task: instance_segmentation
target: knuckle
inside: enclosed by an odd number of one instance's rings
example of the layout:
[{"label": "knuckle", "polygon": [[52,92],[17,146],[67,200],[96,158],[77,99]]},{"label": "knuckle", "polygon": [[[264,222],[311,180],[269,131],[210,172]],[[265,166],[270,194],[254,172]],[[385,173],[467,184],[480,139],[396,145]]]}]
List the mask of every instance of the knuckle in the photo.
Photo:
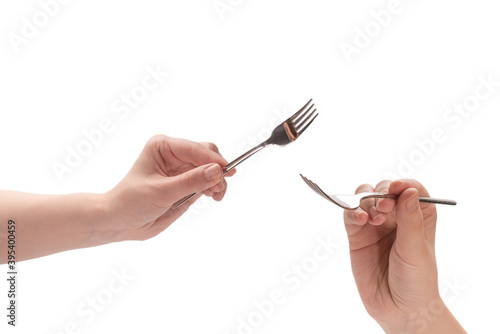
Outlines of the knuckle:
[{"label": "knuckle", "polygon": [[167,146],[168,146],[168,142],[170,138],[165,135],[161,134],[157,134],[150,138],[145,146],[149,149],[161,151]]},{"label": "knuckle", "polygon": [[220,192],[224,190],[226,186],[225,186],[224,182],[221,182],[211,188],[212,191],[216,192]]},{"label": "knuckle", "polygon": [[391,182],[390,180],[383,180],[379,182],[376,186],[377,189],[381,188],[383,189],[387,189],[389,186]]},{"label": "knuckle", "polygon": [[367,190],[365,189],[370,189],[373,187],[369,184],[363,184],[359,186],[358,186],[356,190],[356,194],[357,193]]},{"label": "knuckle", "polygon": [[191,155],[195,155],[196,153],[196,145],[189,145],[186,150],[187,150],[187,152]]},{"label": "knuckle", "polygon": [[181,183],[182,187],[187,188],[193,188],[195,185],[195,181],[193,175],[190,173],[183,173],[181,177]]},{"label": "knuckle", "polygon": [[154,145],[163,143],[167,141],[168,141],[169,136],[168,138],[166,135],[161,134],[157,134],[150,138],[148,142],[149,143]]},{"label": "knuckle", "polygon": [[210,143],[207,143],[208,148],[212,150],[212,151],[219,152],[219,150],[217,146],[218,145],[213,144],[215,143],[208,142]]},{"label": "knuckle", "polygon": [[415,187],[419,190],[425,189],[425,187],[418,181],[414,179],[411,180]]}]

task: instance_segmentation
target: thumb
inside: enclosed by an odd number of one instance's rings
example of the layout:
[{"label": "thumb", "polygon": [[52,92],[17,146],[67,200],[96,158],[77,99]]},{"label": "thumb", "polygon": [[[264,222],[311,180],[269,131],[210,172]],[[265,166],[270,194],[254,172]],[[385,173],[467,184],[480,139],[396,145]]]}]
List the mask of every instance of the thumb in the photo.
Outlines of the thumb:
[{"label": "thumb", "polygon": [[397,227],[397,232],[396,242],[398,246],[398,250],[405,255],[409,255],[414,254],[419,255],[425,246],[423,219],[422,212],[420,208],[419,197],[419,191],[415,188],[408,188],[401,193],[397,201],[396,213]]},{"label": "thumb", "polygon": [[195,168],[182,174],[168,178],[167,185],[168,192],[172,199],[176,200],[196,192],[201,192],[221,182],[224,176],[222,167],[218,164],[210,164]]}]

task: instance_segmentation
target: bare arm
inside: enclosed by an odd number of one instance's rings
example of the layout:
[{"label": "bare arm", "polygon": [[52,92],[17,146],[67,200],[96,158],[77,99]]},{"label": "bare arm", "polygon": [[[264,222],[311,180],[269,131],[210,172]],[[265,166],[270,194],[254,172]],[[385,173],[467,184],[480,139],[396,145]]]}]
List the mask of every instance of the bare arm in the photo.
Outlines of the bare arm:
[{"label": "bare arm", "polygon": [[2,251],[0,263],[7,263],[6,253],[7,229],[8,220],[12,219],[15,223],[16,249],[16,260],[20,261],[43,256],[63,251],[80,248],[91,247],[116,241],[117,233],[112,231],[109,227],[111,212],[110,212],[106,195],[88,194],[54,195],[42,195],[8,191],[0,191],[0,201],[2,205],[0,211],[0,229],[2,237],[0,241]]},{"label": "bare arm", "polygon": [[[227,186],[221,167],[228,163],[218,152],[215,145],[207,143],[200,144],[159,135],[152,138],[146,145],[143,151],[126,177],[112,190],[104,194],[93,194],[85,193],[65,195],[42,195],[9,191],[0,191],[0,264],[7,263],[8,221],[13,220],[16,226],[16,260],[21,261],[69,250],[96,246],[108,243],[126,240],[145,240],[159,234],[177,219],[203,194],[213,197],[217,202],[223,199]],[[171,208],[172,204],[181,198],[195,192],[201,193],[176,210]],[[225,176],[233,176],[233,171]]]}]

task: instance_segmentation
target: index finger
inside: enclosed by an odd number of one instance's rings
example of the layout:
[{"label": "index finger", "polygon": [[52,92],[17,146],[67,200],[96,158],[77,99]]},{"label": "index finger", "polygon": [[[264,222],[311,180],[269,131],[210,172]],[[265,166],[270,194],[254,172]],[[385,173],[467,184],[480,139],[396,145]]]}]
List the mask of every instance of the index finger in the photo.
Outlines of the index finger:
[{"label": "index finger", "polygon": [[[369,216],[369,223],[376,226],[380,225],[384,223],[386,219],[386,214],[378,211],[376,206],[376,202],[374,198],[369,198],[361,201],[360,204],[360,208],[364,210]],[[374,188],[368,184],[360,185],[356,191],[356,194],[364,192],[374,192]]]},{"label": "index finger", "polygon": [[[222,156],[217,146],[214,144],[210,142],[202,142],[200,144],[217,153]],[[227,177],[231,177],[232,176],[236,173],[236,169],[234,167],[232,170],[228,172],[225,176]],[[226,164],[227,166],[227,163]]]},{"label": "index finger", "polygon": [[170,138],[168,145],[171,151],[179,160],[190,163],[196,166],[200,166],[212,163],[217,163],[222,166],[225,166],[228,162],[218,153],[210,149],[199,143],[194,142],[183,139],[174,138]]},{"label": "index finger", "polygon": [[[379,212],[388,213],[392,211],[395,207],[397,202],[393,199],[389,198],[386,199],[376,199],[376,207]],[[392,181],[386,180],[379,182],[375,188],[375,192],[385,193],[389,193],[389,187]]]},{"label": "index finger", "polygon": [[415,188],[419,191],[419,196],[423,196],[428,197],[430,196],[428,191],[427,190],[421,183],[416,180],[410,179],[404,179],[400,180],[397,180],[392,182],[390,185],[388,190],[390,194],[400,195],[402,192],[408,188]]},{"label": "index finger", "polygon": [[[344,210],[344,220],[347,225],[364,225],[371,220],[373,212],[371,208],[374,202],[373,199],[368,199],[360,202],[360,207],[355,210]],[[357,194],[361,192],[373,192],[373,187],[368,184],[363,184],[356,189],[355,193]]]}]

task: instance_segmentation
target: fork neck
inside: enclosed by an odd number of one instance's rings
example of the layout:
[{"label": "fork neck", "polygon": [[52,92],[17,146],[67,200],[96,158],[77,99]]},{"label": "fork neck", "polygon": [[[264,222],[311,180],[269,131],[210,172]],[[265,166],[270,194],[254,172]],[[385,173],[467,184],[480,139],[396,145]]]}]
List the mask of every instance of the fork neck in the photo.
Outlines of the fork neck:
[{"label": "fork neck", "polygon": [[243,154],[228,164],[223,168],[224,174],[226,174],[237,166],[244,161],[270,144],[269,140],[266,141],[256,146]]}]

